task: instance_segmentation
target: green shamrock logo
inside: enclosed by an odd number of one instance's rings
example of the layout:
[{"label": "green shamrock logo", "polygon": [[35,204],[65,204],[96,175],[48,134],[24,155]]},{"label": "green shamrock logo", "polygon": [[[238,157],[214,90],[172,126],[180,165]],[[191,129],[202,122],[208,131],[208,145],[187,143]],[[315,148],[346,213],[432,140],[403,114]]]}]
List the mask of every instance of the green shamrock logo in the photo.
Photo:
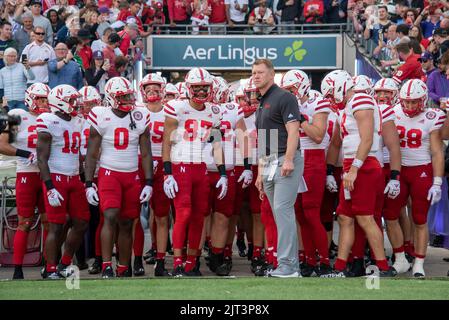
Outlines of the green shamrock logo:
[{"label": "green shamrock logo", "polygon": [[289,61],[291,64],[293,57],[294,57],[296,61],[302,61],[304,57],[307,53],[307,50],[301,48],[303,44],[303,41],[299,40],[293,42],[292,47],[286,47],[284,51],[284,55],[285,57],[289,57]]}]

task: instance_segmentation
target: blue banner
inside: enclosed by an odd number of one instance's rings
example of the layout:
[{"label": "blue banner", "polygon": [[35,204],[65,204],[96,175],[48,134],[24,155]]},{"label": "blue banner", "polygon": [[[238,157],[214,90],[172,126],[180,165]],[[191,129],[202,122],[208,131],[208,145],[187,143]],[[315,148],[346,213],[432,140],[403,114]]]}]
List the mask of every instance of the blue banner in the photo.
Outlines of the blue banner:
[{"label": "blue banner", "polygon": [[290,69],[296,67],[304,69],[333,69],[341,67],[341,35],[324,35],[282,36],[248,36],[242,35],[238,36],[211,37],[207,36],[155,36],[149,38],[149,51],[153,69],[188,69],[194,67],[203,67],[207,69],[250,69],[255,60],[259,58],[269,58],[277,69]]}]

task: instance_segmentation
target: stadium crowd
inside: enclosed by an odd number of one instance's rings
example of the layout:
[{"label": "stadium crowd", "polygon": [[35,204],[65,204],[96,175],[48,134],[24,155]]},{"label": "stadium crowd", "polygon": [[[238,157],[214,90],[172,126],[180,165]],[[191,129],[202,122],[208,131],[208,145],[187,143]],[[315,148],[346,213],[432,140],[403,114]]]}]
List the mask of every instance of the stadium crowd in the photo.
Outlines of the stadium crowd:
[{"label": "stadium crowd", "polygon": [[[19,226],[14,239],[14,279],[24,278],[22,267],[31,220],[37,206],[43,217],[46,267],[41,271],[44,279],[64,278],[75,254],[78,267],[86,268],[82,242],[86,231],[90,232],[95,259],[88,272],[106,277],[144,275],[143,260],[155,265],[155,276],[201,276],[199,259],[204,245],[207,249],[207,263],[210,270],[220,276],[230,275],[232,268],[232,247],[236,233],[239,255],[249,257],[251,271],[258,276],[304,276],[339,277],[364,275],[366,264],[375,264],[383,277],[411,271],[414,277],[423,277],[428,238],[427,216],[430,206],[448,199],[442,188],[445,183],[443,140],[449,137],[449,121],[445,115],[449,94],[447,75],[449,56],[445,21],[446,1],[406,1],[397,3],[368,1],[289,1],[249,3],[239,0],[232,2],[175,1],[144,3],[137,1],[9,1],[4,1],[0,34],[0,87],[4,108],[23,119],[14,145],[4,133],[0,139],[0,153],[18,157],[17,199]],[[193,25],[192,33],[223,32],[222,25],[240,31],[259,20],[261,13],[273,28],[275,21],[283,23],[282,32],[295,32],[295,27],[288,24],[352,21],[356,32],[378,44],[377,53],[396,59],[397,68],[391,76],[374,83],[365,76],[352,77],[343,70],[332,71],[321,81],[321,92],[313,91],[307,73],[297,69],[285,73],[277,84],[295,96],[301,113],[299,138],[305,161],[304,178],[308,190],[300,192],[295,207],[301,268],[284,273],[278,268],[276,219],[261,186],[255,113],[259,103],[262,81],[254,76],[232,92],[224,79],[212,76],[203,68],[192,68],[183,82],[173,83],[156,73],[145,75],[138,85],[142,101],[136,102],[137,93],[131,87],[129,67],[139,60],[144,60],[142,39],[154,33],[179,32],[182,25]],[[144,255],[144,235],[139,218],[141,203],[145,208],[149,200],[152,248]],[[391,261],[387,261],[382,243],[382,216],[393,249]],[[338,247],[331,241],[336,210],[340,227]],[[413,28],[432,31],[415,46]],[[167,252],[173,255],[173,268],[169,271],[164,263]],[[273,67],[265,59],[255,63],[271,72]],[[409,7],[419,12],[410,25]],[[362,160],[357,149],[361,144],[367,148]],[[112,264],[112,252],[116,253],[116,270]],[[361,130],[361,122],[373,124]],[[405,210],[409,196],[412,208]],[[394,24],[388,14],[398,16]]]}]

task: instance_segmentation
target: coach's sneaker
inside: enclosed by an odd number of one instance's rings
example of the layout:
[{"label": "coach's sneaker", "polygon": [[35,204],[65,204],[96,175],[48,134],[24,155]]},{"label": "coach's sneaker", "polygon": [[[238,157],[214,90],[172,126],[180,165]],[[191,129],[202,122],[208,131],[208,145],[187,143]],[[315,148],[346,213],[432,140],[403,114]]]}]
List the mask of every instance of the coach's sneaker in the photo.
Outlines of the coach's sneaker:
[{"label": "coach's sneaker", "polygon": [[145,275],[145,270],[143,266],[142,256],[136,256],[134,257],[134,261],[133,272],[134,276],[141,276]]},{"label": "coach's sneaker", "polygon": [[165,259],[157,259],[156,262],[155,266],[154,275],[156,277],[169,277],[173,275],[165,268]]},{"label": "coach's sneaker", "polygon": [[412,271],[413,277],[418,278],[423,278],[425,277],[425,273],[423,267],[424,259],[420,258],[415,258],[415,261],[413,265]]},{"label": "coach's sneaker", "polygon": [[244,239],[237,239],[236,243],[237,249],[238,247],[238,252],[240,257],[246,257],[247,255],[246,248],[247,250],[246,245]]},{"label": "coach's sneaker", "polygon": [[104,279],[113,278],[115,277],[114,272],[112,268],[112,266],[107,266],[102,272],[102,278]]},{"label": "coach's sneaker", "polygon": [[328,276],[329,275],[333,273],[332,267],[329,265],[323,263],[322,265],[321,263],[317,272],[318,276],[323,278]]},{"label": "coach's sneaker", "polygon": [[184,269],[182,265],[177,266],[172,272],[171,275],[176,278],[181,277],[184,275]]},{"label": "coach's sneaker", "polygon": [[411,265],[407,260],[404,253],[403,252],[401,253],[396,253],[395,256],[395,261],[392,267],[393,267],[397,274],[401,274],[407,272],[410,268]]},{"label": "coach's sneaker", "polygon": [[348,277],[361,277],[366,275],[366,270],[365,263],[364,259],[354,259],[350,268],[346,275]]},{"label": "coach's sneaker", "polygon": [[300,268],[300,272],[303,278],[304,277],[310,277],[314,274],[315,270],[315,266],[313,266],[307,263],[303,263]]},{"label": "coach's sneaker", "polygon": [[300,273],[297,271],[287,266],[283,265],[279,265],[276,269],[268,274],[269,277],[288,278],[296,278],[300,276]]},{"label": "coach's sneaker", "polygon": [[24,279],[23,268],[22,270],[22,265],[16,265],[14,269],[14,271],[13,278],[11,279],[15,280]]},{"label": "coach's sneaker", "polygon": [[101,256],[96,256],[93,263],[92,264],[88,270],[88,273],[91,274],[97,274],[101,273],[102,264],[102,260]]}]

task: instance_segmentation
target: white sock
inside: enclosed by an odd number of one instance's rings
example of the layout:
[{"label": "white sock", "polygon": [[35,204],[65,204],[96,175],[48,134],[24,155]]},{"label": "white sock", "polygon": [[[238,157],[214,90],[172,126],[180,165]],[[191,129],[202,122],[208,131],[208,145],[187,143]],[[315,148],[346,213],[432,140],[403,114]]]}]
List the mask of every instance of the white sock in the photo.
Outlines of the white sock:
[{"label": "white sock", "polygon": [[403,252],[397,252],[399,253],[395,253],[395,263],[396,261],[400,262],[398,261],[403,262],[404,260],[406,261],[405,253]]}]

